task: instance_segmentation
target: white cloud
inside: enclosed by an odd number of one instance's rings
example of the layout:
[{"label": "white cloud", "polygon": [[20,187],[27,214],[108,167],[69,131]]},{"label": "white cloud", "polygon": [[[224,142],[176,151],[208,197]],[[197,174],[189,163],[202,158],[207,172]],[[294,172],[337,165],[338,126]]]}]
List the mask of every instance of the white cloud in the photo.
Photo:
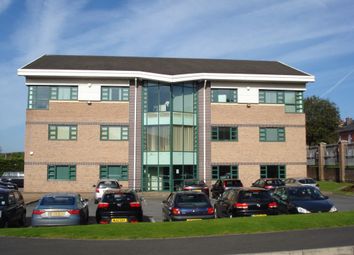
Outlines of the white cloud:
[{"label": "white cloud", "polygon": [[11,0],[0,0],[0,15],[7,10],[7,9],[10,5],[11,4]]}]

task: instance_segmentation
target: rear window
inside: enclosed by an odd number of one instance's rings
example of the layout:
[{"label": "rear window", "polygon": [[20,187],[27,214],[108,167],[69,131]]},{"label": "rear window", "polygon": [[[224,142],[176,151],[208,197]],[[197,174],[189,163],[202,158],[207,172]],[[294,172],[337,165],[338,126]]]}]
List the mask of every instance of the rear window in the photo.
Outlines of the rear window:
[{"label": "rear window", "polygon": [[113,193],[109,194],[105,194],[102,200],[102,202],[114,203],[114,202],[118,203],[127,202],[135,202],[136,200],[135,195],[131,193]]},{"label": "rear window", "polygon": [[0,206],[3,206],[7,204],[7,195],[5,194],[0,194]]},{"label": "rear window", "polygon": [[48,206],[55,205],[74,205],[75,203],[75,198],[71,196],[56,196],[54,197],[44,197],[41,201],[40,205],[44,205]]},{"label": "rear window", "polygon": [[104,181],[106,182],[101,182],[98,184],[98,188],[119,188],[118,183],[114,181]]},{"label": "rear window", "polygon": [[239,194],[239,201],[242,202],[263,201],[261,200],[270,200],[271,198],[270,194],[266,191],[262,190],[250,190],[248,191],[241,191]]},{"label": "rear window", "polygon": [[301,183],[304,184],[315,184],[316,182],[312,179],[302,179],[298,181]]},{"label": "rear window", "polygon": [[176,196],[175,203],[176,205],[180,207],[187,207],[192,206],[190,207],[197,206],[209,206],[209,201],[207,197],[203,194],[179,194]]},{"label": "rear window", "polygon": [[243,186],[240,180],[227,180],[229,181],[224,181],[224,186],[227,187],[241,187]]},{"label": "rear window", "polygon": [[266,183],[267,185],[278,186],[283,186],[284,184],[285,183],[281,180],[267,180]]}]

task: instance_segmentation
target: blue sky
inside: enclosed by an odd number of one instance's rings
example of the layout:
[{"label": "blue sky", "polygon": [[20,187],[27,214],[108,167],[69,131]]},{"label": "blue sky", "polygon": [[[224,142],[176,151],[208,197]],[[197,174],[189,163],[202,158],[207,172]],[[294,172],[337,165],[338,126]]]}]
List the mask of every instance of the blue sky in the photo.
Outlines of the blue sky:
[{"label": "blue sky", "polygon": [[309,85],[305,96],[315,95],[329,99],[339,107],[342,119],[348,116],[354,117],[354,0],[348,0],[224,0],[163,0],[159,1],[133,0],[126,1],[112,0],[50,0],[0,0],[0,145],[5,152],[22,151],[24,146],[25,115],[27,96],[27,90],[24,84],[24,78],[16,76],[17,69],[44,54],[108,55],[129,56],[185,57],[267,60],[279,60],[316,76],[316,82]]}]

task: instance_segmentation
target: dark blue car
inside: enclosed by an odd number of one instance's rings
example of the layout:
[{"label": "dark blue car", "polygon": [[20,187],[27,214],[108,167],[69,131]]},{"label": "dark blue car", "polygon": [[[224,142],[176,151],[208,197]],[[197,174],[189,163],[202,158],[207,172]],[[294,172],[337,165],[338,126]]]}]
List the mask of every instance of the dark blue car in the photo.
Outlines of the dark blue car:
[{"label": "dark blue car", "polygon": [[288,186],[284,187],[280,187],[275,190],[273,194],[274,199],[278,202],[278,210],[282,213],[306,213],[329,212],[337,212],[337,209],[327,196],[325,196],[320,192],[318,188],[310,186]]},{"label": "dark blue car", "polygon": [[187,191],[172,192],[167,199],[163,201],[163,205],[162,209],[163,217],[165,221],[190,221],[195,220],[210,219],[214,218],[214,210],[207,195],[203,192]]}]

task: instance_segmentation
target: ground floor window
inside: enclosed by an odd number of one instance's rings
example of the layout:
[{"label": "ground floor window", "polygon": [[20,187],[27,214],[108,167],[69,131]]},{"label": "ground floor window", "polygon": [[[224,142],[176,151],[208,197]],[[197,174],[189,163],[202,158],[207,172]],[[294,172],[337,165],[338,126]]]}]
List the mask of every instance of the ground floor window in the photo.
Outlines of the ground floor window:
[{"label": "ground floor window", "polygon": [[238,173],[238,166],[236,165],[219,165],[217,166],[212,166],[212,179],[229,178],[237,179],[239,178]]},{"label": "ground floor window", "polygon": [[47,174],[47,179],[50,180],[68,180],[72,181],[76,180],[76,166],[74,165],[48,165]]},{"label": "ground floor window", "polygon": [[100,179],[111,179],[124,180],[128,180],[128,166],[126,165],[101,165],[100,168]]},{"label": "ground floor window", "polygon": [[279,178],[283,179],[286,178],[286,166],[284,165],[261,165],[260,168],[260,177],[263,178]]}]

